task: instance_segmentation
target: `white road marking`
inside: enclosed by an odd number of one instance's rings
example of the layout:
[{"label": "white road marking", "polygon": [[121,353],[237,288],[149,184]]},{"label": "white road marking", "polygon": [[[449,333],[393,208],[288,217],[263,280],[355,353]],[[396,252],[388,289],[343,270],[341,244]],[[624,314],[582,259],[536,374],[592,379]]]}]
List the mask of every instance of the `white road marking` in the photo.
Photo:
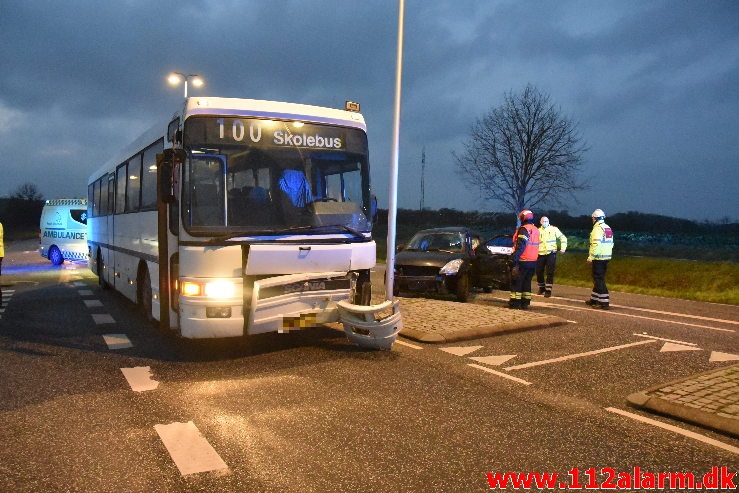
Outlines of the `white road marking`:
[{"label": "white road marking", "polygon": [[714,350],[710,355],[709,362],[715,362],[734,361],[739,360],[739,355],[735,354],[719,352]]},{"label": "white road marking", "polygon": [[92,296],[93,294],[92,290],[86,289],[81,289],[77,291],[80,296]]},{"label": "white road marking", "polygon": [[[734,330],[714,327],[690,323],[643,316],[620,312],[614,312],[613,310],[605,311],[596,311],[605,315],[620,316],[661,322],[724,332],[737,332]],[[651,310],[611,304],[610,306],[627,309],[661,313],[679,317],[685,317],[731,324],[739,324],[739,322],[721,319],[712,319],[707,317],[703,317],[671,312],[662,312],[655,310]],[[575,307],[567,305],[562,305],[554,303],[537,303],[536,306],[547,307],[554,307],[565,310],[584,311],[596,312],[595,309],[588,307]],[[561,300],[576,302],[582,302],[582,300],[578,300],[560,297],[552,297]],[[507,299],[496,297],[496,299],[503,301],[507,301]]]},{"label": "white road marking", "polygon": [[420,346],[419,346],[396,339],[395,344],[399,344],[403,346],[404,346],[419,350],[424,348]]},{"label": "white road marking", "polygon": [[152,375],[150,367],[148,366],[144,367],[121,368],[121,370],[133,391],[138,392],[153,390],[157,388],[160,382],[152,379]]},{"label": "white road marking", "polygon": [[133,347],[133,345],[129,339],[125,334],[106,334],[101,337],[103,337],[109,349],[113,350],[118,349],[123,349]]},{"label": "white road marking", "polygon": [[660,352],[669,352],[692,351],[701,351],[702,349],[694,346],[690,346],[668,342],[666,342],[660,350]]},{"label": "white road marking", "polygon": [[99,307],[103,306],[102,302],[98,300],[83,300],[83,302],[87,308]]},{"label": "white road marking", "polygon": [[[739,325],[739,321],[735,320],[722,319],[689,314],[673,312],[651,309],[614,304],[610,304],[611,307],[620,308],[636,311],[674,316],[712,322],[716,322],[737,325]],[[566,301],[577,302],[582,302],[583,300],[560,297],[554,297],[554,298]]]},{"label": "white road marking", "polygon": [[[717,331],[734,333],[736,330],[730,329],[720,328],[690,323],[643,316],[620,312],[615,312],[612,310],[606,311],[598,310],[598,313],[615,316],[629,317],[638,319],[655,321],[692,327],[700,328]],[[548,304],[550,306],[554,306],[560,308],[579,311],[588,311],[595,312],[596,310],[592,308],[586,308],[572,307],[564,305]],[[677,316],[682,316],[679,314],[671,314]]]},{"label": "white road marking", "polygon": [[108,314],[91,314],[92,317],[94,322],[99,325],[106,324],[112,324],[116,323],[112,316]]},{"label": "white road marking", "polygon": [[670,342],[678,344],[693,346],[698,346],[696,345],[698,344],[689,342],[678,340],[663,338],[646,334],[647,333],[637,334],[639,333],[634,333],[635,336],[648,338],[663,341]]},{"label": "white road marking", "polygon": [[475,364],[468,364],[468,366],[490,373],[525,385],[531,385],[531,382],[509,375],[505,373],[499,372],[490,368]]},{"label": "white road marking", "polygon": [[634,420],[671,431],[682,435],[725,450],[735,454],[739,454],[739,448],[711,438],[691,431],[680,428],[676,426],[628,412],[617,408],[607,407],[605,410],[630,418]]},{"label": "white road marking", "polygon": [[74,280],[71,284],[76,287],[84,287],[88,285],[83,281],[78,280]]},{"label": "white road marking", "polygon": [[578,358],[595,355],[627,348],[640,345],[658,342],[653,340],[646,340],[627,344],[599,349],[582,353],[573,354],[560,357],[518,365],[516,365],[504,368],[506,370],[515,370],[554,363],[565,361]]},{"label": "white road marking", "polygon": [[470,359],[481,363],[490,365],[495,366],[499,366],[518,355],[494,355],[496,356],[476,357],[471,357]]},{"label": "white road marking", "polygon": [[464,346],[462,347],[449,347],[439,348],[443,351],[459,356],[464,356],[478,350],[484,346]]},{"label": "white road marking", "polygon": [[227,469],[228,467],[215,450],[202,435],[192,421],[185,423],[172,423],[168,425],[159,424],[154,427],[182,475],[186,475],[216,470]]}]

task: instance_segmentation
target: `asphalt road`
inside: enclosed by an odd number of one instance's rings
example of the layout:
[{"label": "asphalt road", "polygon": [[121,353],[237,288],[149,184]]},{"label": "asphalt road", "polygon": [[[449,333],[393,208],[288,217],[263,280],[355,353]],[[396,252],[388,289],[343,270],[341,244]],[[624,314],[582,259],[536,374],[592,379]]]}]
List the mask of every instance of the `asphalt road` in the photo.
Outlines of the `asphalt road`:
[{"label": "asphalt road", "polygon": [[[649,472],[683,471],[701,476],[715,466],[735,471],[739,465],[738,440],[626,406],[624,396],[647,387],[726,364],[712,359],[713,354],[739,355],[738,307],[614,293],[611,312],[589,309],[582,303],[586,290],[556,286],[553,299],[535,298],[534,308],[568,319],[567,326],[495,336],[438,347],[401,339],[390,352],[367,352],[349,345],[341,331],[329,327],[236,340],[183,341],[146,324],[133,305],[115,292],[100,290],[84,264],[55,266],[41,262],[3,263],[0,328],[0,491],[71,491],[408,492],[425,491],[466,492],[490,490],[486,472],[558,472],[558,482],[570,482],[574,473],[587,485],[589,467],[596,482],[607,481],[609,470],[632,473],[635,466]],[[505,303],[506,293],[478,294],[475,303]],[[660,421],[695,435],[689,436],[653,425],[639,417]],[[494,373],[498,365],[517,380]]]}]

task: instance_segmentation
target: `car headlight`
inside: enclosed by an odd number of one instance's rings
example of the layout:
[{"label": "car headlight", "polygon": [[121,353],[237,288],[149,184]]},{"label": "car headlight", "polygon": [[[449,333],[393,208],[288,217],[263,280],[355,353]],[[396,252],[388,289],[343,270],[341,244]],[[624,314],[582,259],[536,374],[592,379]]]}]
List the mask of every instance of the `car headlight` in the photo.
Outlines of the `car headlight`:
[{"label": "car headlight", "polygon": [[452,275],[457,274],[463,263],[463,259],[456,259],[449,262],[440,269],[439,273],[445,275]]}]

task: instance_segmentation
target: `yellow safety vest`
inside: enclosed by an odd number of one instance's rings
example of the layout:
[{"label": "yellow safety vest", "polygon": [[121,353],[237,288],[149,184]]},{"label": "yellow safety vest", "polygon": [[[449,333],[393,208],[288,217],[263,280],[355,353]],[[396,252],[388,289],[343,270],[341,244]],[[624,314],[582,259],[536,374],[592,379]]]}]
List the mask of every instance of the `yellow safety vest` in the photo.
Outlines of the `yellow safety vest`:
[{"label": "yellow safety vest", "polygon": [[590,236],[590,246],[588,260],[610,260],[612,257],[612,251],[614,243],[614,237],[611,228],[602,220],[595,223]]},{"label": "yellow safety vest", "polygon": [[[567,237],[555,226],[551,225],[545,228],[543,227],[539,227],[540,236],[539,251],[539,255],[546,255],[558,251],[565,251],[567,247]],[[559,241],[559,248],[557,244]]]}]

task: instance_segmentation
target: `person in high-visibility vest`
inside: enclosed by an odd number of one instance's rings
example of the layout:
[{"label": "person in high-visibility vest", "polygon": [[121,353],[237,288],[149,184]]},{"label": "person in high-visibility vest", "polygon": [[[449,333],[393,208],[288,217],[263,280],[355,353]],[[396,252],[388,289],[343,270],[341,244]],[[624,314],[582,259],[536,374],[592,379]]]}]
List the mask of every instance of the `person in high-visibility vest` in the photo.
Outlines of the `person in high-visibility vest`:
[{"label": "person in high-visibility vest", "polygon": [[525,210],[518,215],[521,225],[513,235],[513,241],[514,249],[511,255],[511,291],[508,307],[515,309],[528,309],[530,305],[532,296],[531,289],[531,281],[535,272],[539,247],[539,231],[534,224],[533,211]]},{"label": "person in high-visibility vest", "polygon": [[552,293],[554,275],[556,266],[557,252],[565,253],[567,246],[567,238],[556,226],[550,225],[549,217],[543,216],[540,220],[540,226],[539,231],[540,239],[536,272],[538,287],[539,289],[538,294],[546,297],[550,297]]},{"label": "person in high-visibility vest", "polygon": [[605,213],[600,209],[596,209],[592,214],[593,228],[590,235],[590,243],[589,254],[586,261],[592,263],[592,268],[593,286],[590,299],[585,302],[588,306],[604,309],[610,309],[610,304],[609,293],[606,284],[606,272],[608,264],[612,257],[612,253],[614,242],[614,237],[612,229],[605,222]]}]

